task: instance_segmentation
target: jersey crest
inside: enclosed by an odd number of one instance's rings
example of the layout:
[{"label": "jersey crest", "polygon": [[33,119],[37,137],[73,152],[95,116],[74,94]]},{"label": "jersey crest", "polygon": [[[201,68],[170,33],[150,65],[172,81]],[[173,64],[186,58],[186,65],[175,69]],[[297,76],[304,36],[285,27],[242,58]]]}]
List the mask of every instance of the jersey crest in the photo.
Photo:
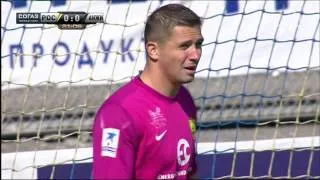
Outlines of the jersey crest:
[{"label": "jersey crest", "polygon": [[195,137],[196,129],[196,123],[195,119],[191,118],[189,121],[189,124],[193,137]]}]

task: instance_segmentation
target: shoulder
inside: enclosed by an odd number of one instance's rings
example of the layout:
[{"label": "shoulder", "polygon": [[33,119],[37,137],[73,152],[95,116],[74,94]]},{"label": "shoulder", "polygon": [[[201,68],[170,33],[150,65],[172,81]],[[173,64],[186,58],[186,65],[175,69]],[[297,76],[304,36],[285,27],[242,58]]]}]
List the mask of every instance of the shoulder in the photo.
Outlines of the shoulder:
[{"label": "shoulder", "polygon": [[139,100],[139,99],[143,98],[143,94],[139,89],[139,88],[134,81],[135,80],[131,80],[131,81],[124,85],[114,92],[113,93],[104,103],[105,106],[108,106],[108,104],[114,104],[117,106],[119,106],[119,108],[130,109],[131,106],[136,106]]},{"label": "shoulder", "polygon": [[191,95],[189,91],[186,87],[182,85],[180,88],[182,89],[180,89],[181,91],[182,92],[187,94],[191,96]]},{"label": "shoulder", "polygon": [[96,116],[96,122],[103,122],[103,124],[108,125],[113,125],[117,124],[121,125],[123,122],[124,121],[128,121],[132,122],[133,121],[132,118],[125,108],[123,108],[120,104],[112,103],[111,103],[107,101],[103,103],[98,110]]},{"label": "shoulder", "polygon": [[106,101],[106,103],[110,103],[121,104],[127,100],[132,95],[133,95],[136,88],[134,88],[134,83],[133,85],[132,81],[131,81],[121,87],[111,94]]},{"label": "shoulder", "polygon": [[187,114],[191,117],[196,118],[196,113],[197,109],[192,96],[188,89],[186,87],[182,86],[181,85],[179,92],[178,98],[178,102],[185,111],[189,113]]},{"label": "shoulder", "polygon": [[102,104],[97,113],[95,117],[94,126],[97,128],[113,128],[118,129],[123,131],[125,129],[132,134],[132,131],[134,131],[136,135],[140,133],[140,125],[137,120],[137,116],[136,116],[128,110],[128,108],[123,107],[123,105],[117,103],[111,102],[106,101],[106,102]]},{"label": "shoulder", "polygon": [[121,87],[108,97],[100,106],[97,112],[97,116],[103,117],[107,117],[120,118],[125,117],[123,116],[128,115],[128,113],[125,107],[124,106],[124,102],[126,102],[126,99],[129,98],[131,86],[129,82]]},{"label": "shoulder", "polygon": [[123,118],[127,118],[130,119],[135,122],[135,120],[136,122],[138,117],[136,112],[141,111],[145,97],[141,91],[140,91],[138,86],[132,81],[129,82],[121,87],[116,91],[107,99],[106,99],[100,107],[98,111],[98,115],[105,117],[111,117],[115,119]]},{"label": "shoulder", "polygon": [[185,99],[192,100],[193,100],[193,98],[191,94],[188,89],[184,86],[181,86],[179,92],[179,96],[180,96]]}]

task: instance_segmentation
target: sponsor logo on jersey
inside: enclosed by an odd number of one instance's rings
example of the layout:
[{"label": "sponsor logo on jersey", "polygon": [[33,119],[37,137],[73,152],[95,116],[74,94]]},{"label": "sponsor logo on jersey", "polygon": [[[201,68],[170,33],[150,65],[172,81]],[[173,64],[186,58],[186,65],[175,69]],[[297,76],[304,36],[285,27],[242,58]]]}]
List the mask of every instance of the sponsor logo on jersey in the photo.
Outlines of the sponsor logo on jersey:
[{"label": "sponsor logo on jersey", "polygon": [[178,141],[177,150],[177,157],[178,163],[180,166],[184,166],[185,165],[189,162],[191,154],[190,150],[190,146],[187,140],[185,139],[181,139]]},{"label": "sponsor logo on jersey", "polygon": [[163,131],[161,134],[157,135],[156,134],[156,138],[155,136],[156,141],[160,141],[164,136],[166,134],[167,130]]},{"label": "sponsor logo on jersey", "polygon": [[174,173],[161,174],[157,176],[157,179],[174,179],[178,177],[179,176],[186,176],[187,174],[187,170],[182,170],[178,171]]},{"label": "sponsor logo on jersey", "polygon": [[102,134],[102,143],[101,156],[110,157],[115,158],[117,154],[118,145],[119,141],[120,131],[119,129],[111,128],[104,128]]}]

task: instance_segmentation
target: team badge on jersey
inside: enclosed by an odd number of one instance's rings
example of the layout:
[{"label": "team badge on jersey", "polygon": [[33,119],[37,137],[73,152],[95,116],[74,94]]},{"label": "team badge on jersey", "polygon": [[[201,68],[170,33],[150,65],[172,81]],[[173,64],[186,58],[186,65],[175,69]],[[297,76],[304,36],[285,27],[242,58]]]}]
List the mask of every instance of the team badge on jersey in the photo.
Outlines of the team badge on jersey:
[{"label": "team badge on jersey", "polygon": [[102,134],[102,143],[101,156],[110,157],[115,158],[117,154],[118,145],[119,141],[120,131],[119,129],[111,128],[104,128]]},{"label": "team badge on jersey", "polygon": [[191,118],[189,121],[189,124],[193,137],[195,137],[196,129],[196,123],[195,119]]},{"label": "team badge on jersey", "polygon": [[178,163],[180,166],[184,166],[185,165],[189,162],[191,156],[189,152],[188,154],[188,149],[190,149],[190,146],[187,140],[185,139],[181,139],[178,141],[177,150],[177,157]]}]

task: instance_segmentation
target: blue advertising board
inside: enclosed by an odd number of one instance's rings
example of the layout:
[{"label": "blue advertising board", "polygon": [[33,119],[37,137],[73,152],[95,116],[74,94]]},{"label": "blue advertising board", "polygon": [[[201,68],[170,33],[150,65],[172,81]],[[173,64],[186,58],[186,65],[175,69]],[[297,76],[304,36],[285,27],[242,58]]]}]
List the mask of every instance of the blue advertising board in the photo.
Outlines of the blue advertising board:
[{"label": "blue advertising board", "polygon": [[[198,167],[198,177],[202,179],[211,178],[217,178],[227,176],[235,177],[250,176],[250,170],[252,167],[252,177],[267,177],[271,165],[271,178],[286,177],[311,176],[311,177],[320,176],[320,149],[319,147],[315,149],[298,149],[290,150],[272,151],[270,150],[258,152],[237,152],[234,159],[234,153],[209,154],[205,155],[200,155],[197,157]],[[70,164],[56,165],[53,178],[56,179],[92,179],[92,163],[76,163]],[[38,169],[38,179],[46,179],[50,178],[53,166],[47,166]],[[232,169],[232,165],[235,160],[235,163],[233,175],[231,175]],[[274,153],[274,158],[272,164],[271,161],[272,153]],[[254,158],[252,162],[252,157]]]}]

